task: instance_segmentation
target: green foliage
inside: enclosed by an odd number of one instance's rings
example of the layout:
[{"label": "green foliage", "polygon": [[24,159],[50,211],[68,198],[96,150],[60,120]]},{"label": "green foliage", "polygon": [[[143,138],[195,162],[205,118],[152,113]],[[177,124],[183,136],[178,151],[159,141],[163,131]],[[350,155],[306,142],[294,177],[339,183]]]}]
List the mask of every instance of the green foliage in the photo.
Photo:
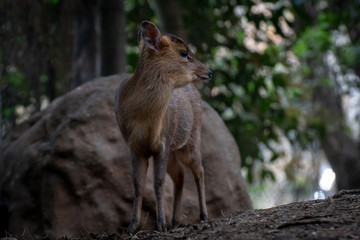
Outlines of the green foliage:
[{"label": "green foliage", "polygon": [[[303,58],[307,58],[316,57],[319,52],[323,52],[330,49],[331,45],[329,27],[327,22],[320,21],[319,25],[312,26],[308,26],[304,31],[297,41],[294,47],[294,51],[296,55]],[[318,19],[323,19],[322,14]]]},{"label": "green foliage", "polygon": [[[262,14],[256,15],[249,12],[239,18],[234,15],[234,9],[235,5],[239,6],[244,9],[251,9],[255,3],[244,1],[244,2],[221,4],[215,2],[210,8],[222,13],[214,16],[215,27],[212,32],[227,37],[221,38],[214,36],[214,46],[210,46],[212,57],[204,52],[200,57],[206,59],[214,73],[214,80],[203,87],[203,92],[206,99],[221,115],[238,143],[243,161],[243,166],[248,169],[248,181],[253,180],[252,171],[254,164],[261,163],[259,173],[261,180],[266,177],[275,178],[273,173],[267,169],[265,162],[274,161],[283,154],[269,145],[270,141],[279,143],[279,131],[286,136],[290,131],[298,133],[289,141],[300,142],[304,146],[312,140],[311,134],[299,128],[299,124],[303,111],[292,104],[302,93],[302,88],[295,84],[291,76],[292,70],[287,58],[288,44],[282,43],[274,43],[267,34],[272,30],[282,42],[291,41],[290,37],[285,37],[282,32],[274,32],[280,17],[283,19],[284,6],[278,6],[272,13],[271,17],[266,17]],[[261,145],[272,152],[271,158],[267,160],[260,148]],[[313,36],[317,39],[329,38],[324,35],[324,30]],[[308,52],[308,46],[303,46],[299,44],[298,49],[304,52]],[[314,45],[316,49],[325,48],[324,44],[320,46]],[[228,19],[229,22],[222,24],[223,19]],[[253,32],[249,32],[249,28],[253,28]]]},{"label": "green foliage", "polygon": [[29,87],[27,82],[25,80],[25,74],[17,69],[10,69],[3,74],[2,79],[1,85],[3,94],[2,97],[2,105],[3,105],[1,114],[2,114],[3,123],[5,128],[10,128],[14,126],[17,117],[16,112],[16,106],[20,103],[26,105],[30,104],[30,95],[28,91]]}]

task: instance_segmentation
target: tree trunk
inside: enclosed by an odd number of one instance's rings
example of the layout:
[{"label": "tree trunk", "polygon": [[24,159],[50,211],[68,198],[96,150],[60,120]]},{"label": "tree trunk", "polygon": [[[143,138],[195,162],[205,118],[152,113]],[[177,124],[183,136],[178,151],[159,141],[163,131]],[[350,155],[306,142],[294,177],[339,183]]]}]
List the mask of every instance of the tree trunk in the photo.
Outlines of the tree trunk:
[{"label": "tree trunk", "polygon": [[2,112],[2,82],[4,70],[5,65],[6,64],[2,63],[0,65],[0,144],[2,143],[3,139],[3,133],[2,126],[3,128]]},{"label": "tree trunk", "polygon": [[331,165],[336,175],[336,182],[338,190],[347,189],[354,189],[360,187],[360,146],[359,142],[351,137],[347,132],[345,125],[345,119],[340,95],[335,92],[338,87],[319,86],[315,89],[314,96],[314,102],[318,107],[315,111],[322,119],[327,128],[325,135],[321,137],[320,142],[329,162]]},{"label": "tree trunk", "polygon": [[52,63],[50,59],[48,62],[47,77],[48,75],[47,90],[47,95],[50,101],[54,100],[56,97],[56,77],[55,68]]},{"label": "tree trunk", "polygon": [[360,154],[359,150],[360,148],[359,143],[353,140],[344,134],[344,132],[335,131],[327,134],[325,138],[321,140],[321,144],[332,167],[336,175],[336,182],[338,190],[347,189],[356,189],[360,187],[360,160],[359,158]]},{"label": "tree trunk", "polygon": [[99,76],[101,71],[101,45],[100,8],[100,4],[99,0],[90,0],[88,1],[82,0],[77,3],[75,16],[74,37],[74,48],[73,71],[73,87],[78,86]]},{"label": "tree trunk", "polygon": [[[324,152],[336,175],[336,182],[338,190],[345,189],[352,189],[360,187],[360,142],[350,136],[349,131],[346,126],[344,110],[342,106],[342,96],[340,92],[341,86],[337,86],[335,78],[336,74],[331,72],[334,70],[323,62],[315,62],[320,61],[321,57],[311,60],[308,64],[315,70],[310,80],[319,86],[314,89],[313,98],[314,105],[313,110],[315,115],[321,118],[325,126],[326,130],[325,134],[320,139],[321,145]],[[298,17],[295,26],[295,30],[298,35],[307,26],[313,25],[316,21],[318,13],[313,1],[308,1],[301,5],[301,10],[308,15],[306,22],[303,17],[301,22]],[[351,41],[356,43],[358,35],[358,21],[354,21],[355,25],[349,25],[349,21],[340,24],[346,24],[350,32]],[[332,6],[333,9],[346,9],[352,7],[352,1],[335,1]],[[315,82],[325,76],[333,82],[331,86],[325,86]],[[358,77],[360,72],[355,63],[354,69]]]},{"label": "tree trunk", "polygon": [[126,55],[125,50],[126,42],[125,21],[125,17],[123,5],[123,0],[107,0],[102,2],[102,71],[101,75],[105,76],[125,71],[126,61]]},{"label": "tree trunk", "polygon": [[155,0],[156,8],[156,12],[160,20],[160,29],[165,32],[173,34],[182,38],[186,41],[187,41],[187,36],[185,32],[182,18],[180,5],[178,0]]}]

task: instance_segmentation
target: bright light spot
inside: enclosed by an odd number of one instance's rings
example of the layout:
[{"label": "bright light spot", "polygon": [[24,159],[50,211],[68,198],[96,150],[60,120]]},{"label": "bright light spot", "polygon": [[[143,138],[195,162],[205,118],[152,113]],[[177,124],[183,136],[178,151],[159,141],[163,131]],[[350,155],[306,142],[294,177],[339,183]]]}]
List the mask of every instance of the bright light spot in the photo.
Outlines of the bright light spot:
[{"label": "bright light spot", "polygon": [[283,12],[283,14],[287,21],[292,22],[294,22],[295,18],[294,14],[289,10],[285,9]]},{"label": "bright light spot", "polygon": [[267,27],[266,31],[266,35],[273,43],[277,44],[277,45],[281,43],[283,39],[282,39],[281,35],[277,34],[276,35],[276,30],[274,26],[272,25],[271,25]]},{"label": "bright light spot", "polygon": [[325,194],[321,191],[316,191],[314,194],[314,198],[315,200],[318,199],[325,199]]},{"label": "bright light spot", "polygon": [[282,31],[286,36],[290,36],[290,35],[294,34],[294,32],[291,27],[290,27],[285,19],[285,17],[279,17],[279,25]]},{"label": "bright light spot", "polygon": [[266,42],[260,41],[261,42],[256,42],[253,38],[247,37],[245,37],[244,42],[245,47],[250,51],[252,52],[256,52],[260,54],[263,54],[267,47],[268,46]]},{"label": "bright light spot", "polygon": [[250,10],[252,14],[259,15],[261,14],[268,18],[272,17],[272,12],[270,11],[274,8],[274,4],[270,3],[264,3],[260,2],[255,5],[252,6]]},{"label": "bright light spot", "polygon": [[335,174],[331,168],[326,168],[323,172],[320,180],[319,183],[320,188],[325,191],[329,191],[331,188],[335,180]]},{"label": "bright light spot", "polygon": [[218,95],[219,95],[220,91],[219,87],[213,87],[211,91],[211,96],[214,97]]},{"label": "bright light spot", "polygon": [[248,9],[246,6],[237,6],[234,8],[234,12],[235,16],[240,17],[245,16]]},{"label": "bright light spot", "polygon": [[234,118],[234,112],[231,108],[227,108],[222,114],[223,119],[225,120],[229,120],[233,118]]}]

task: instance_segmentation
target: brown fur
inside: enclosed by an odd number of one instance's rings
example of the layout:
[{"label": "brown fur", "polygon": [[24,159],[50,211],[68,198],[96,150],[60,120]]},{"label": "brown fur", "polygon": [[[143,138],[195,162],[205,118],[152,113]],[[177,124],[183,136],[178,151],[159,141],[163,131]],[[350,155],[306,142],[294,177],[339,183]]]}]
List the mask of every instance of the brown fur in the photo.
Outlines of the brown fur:
[{"label": "brown fur", "polygon": [[[132,219],[128,229],[131,233],[137,229],[140,219],[142,197],[148,163],[148,159],[152,156],[154,160],[154,186],[156,198],[157,225],[160,232],[166,230],[166,223],[162,198],[162,189],[166,172],[170,175],[174,183],[174,205],[172,227],[178,227],[181,197],[184,179],[184,165],[190,168],[194,176],[199,195],[200,213],[200,220],[207,221],[207,215],[205,197],[204,176],[200,150],[201,132],[201,98],[199,93],[192,83],[199,80],[211,78],[211,72],[202,63],[198,61],[180,38],[169,34],[163,35],[159,32],[155,25],[149,22],[142,22],[139,32],[139,37],[141,53],[135,73],[120,85],[117,90],[115,108],[120,130],[130,148],[132,155],[134,185],[135,195]],[[188,55],[183,57],[180,52],[186,50]]]}]

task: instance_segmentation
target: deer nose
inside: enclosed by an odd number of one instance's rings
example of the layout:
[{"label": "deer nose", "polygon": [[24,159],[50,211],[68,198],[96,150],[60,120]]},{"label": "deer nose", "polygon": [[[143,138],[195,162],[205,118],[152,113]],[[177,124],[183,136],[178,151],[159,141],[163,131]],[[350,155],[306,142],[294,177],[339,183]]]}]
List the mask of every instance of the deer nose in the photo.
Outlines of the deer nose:
[{"label": "deer nose", "polygon": [[211,77],[212,79],[212,71],[208,69],[207,68],[207,73],[210,79]]}]

